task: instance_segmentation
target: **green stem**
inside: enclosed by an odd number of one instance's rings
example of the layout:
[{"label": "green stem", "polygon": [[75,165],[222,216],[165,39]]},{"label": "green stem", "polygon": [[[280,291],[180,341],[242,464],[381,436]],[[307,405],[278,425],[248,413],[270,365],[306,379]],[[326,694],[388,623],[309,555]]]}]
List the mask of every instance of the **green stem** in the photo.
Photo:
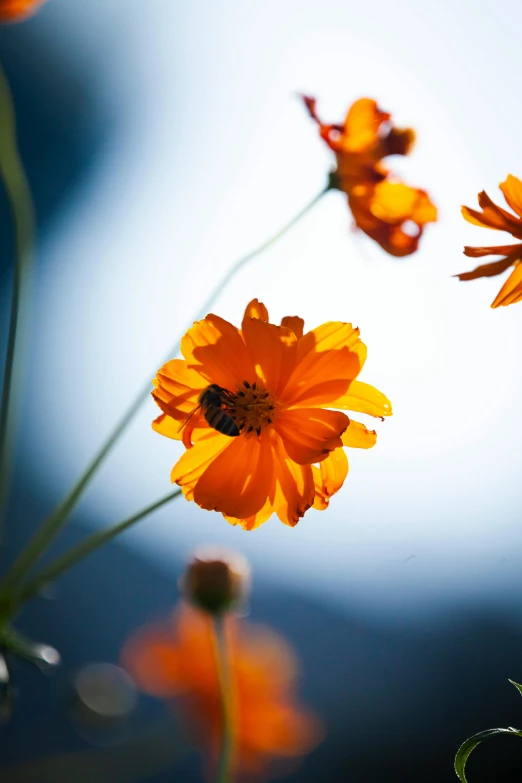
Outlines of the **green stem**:
[{"label": "green stem", "polygon": [[27,312],[28,286],[30,276],[34,229],[34,216],[31,195],[17,145],[15,115],[14,105],[8,83],[4,73],[0,65],[0,174],[9,202],[14,224],[15,240],[15,253],[10,314],[0,408],[0,537],[1,535],[11,471],[11,458],[17,414],[13,409],[13,400],[18,401],[20,395],[13,395],[13,388],[17,385],[16,376],[20,362],[20,323],[24,323]]},{"label": "green stem", "polygon": [[39,593],[47,584],[51,583],[81,560],[135,524],[142,519],[181,495],[181,489],[177,489],[164,497],[124,520],[108,528],[93,534],[77,545],[53,561],[22,587],[15,595],[15,602],[17,606],[29,600]]},{"label": "green stem", "polygon": [[[70,492],[58,506],[45,520],[3,578],[0,588],[8,590],[17,584],[46,550],[52,541],[66,523],[69,515],[76,505],[91,479],[107,455],[118,440],[141,406],[150,395],[151,385],[149,380],[126,411],[105,443]],[[220,282],[195,316],[195,322],[205,316],[217,298],[229,282],[245,265],[271,246],[306,215],[331,187],[330,180],[326,187],[287,224],[267,241],[235,263]],[[177,339],[174,345],[165,358],[163,363],[177,354],[185,329]]]},{"label": "green stem", "polygon": [[230,665],[227,647],[223,616],[215,615],[213,619],[214,645],[216,668],[220,693],[222,716],[221,746],[216,776],[216,783],[232,783],[233,732],[233,701],[232,686],[230,674]]}]

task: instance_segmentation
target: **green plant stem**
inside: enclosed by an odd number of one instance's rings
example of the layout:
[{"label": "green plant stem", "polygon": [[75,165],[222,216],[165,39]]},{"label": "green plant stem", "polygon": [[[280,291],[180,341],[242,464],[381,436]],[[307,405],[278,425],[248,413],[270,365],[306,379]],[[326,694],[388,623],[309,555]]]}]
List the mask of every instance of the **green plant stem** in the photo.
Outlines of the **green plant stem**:
[{"label": "green plant stem", "polygon": [[[62,528],[94,475],[150,393],[151,389],[150,381],[147,381],[104,444],[73,488],[52,513],[47,517],[1,581],[0,587],[5,590],[9,590],[21,581],[35,562],[39,559]],[[271,246],[304,217],[332,186],[329,180],[326,187],[287,224],[268,240],[235,263],[222,279],[196,315],[194,319],[196,321],[205,316],[225,287],[244,266]],[[162,363],[167,361],[178,353],[181,339],[186,330],[185,328]],[[155,374],[155,369],[151,376]]]},{"label": "green plant stem", "polygon": [[20,363],[20,326],[26,320],[27,310],[28,287],[32,263],[32,252],[34,232],[34,215],[31,195],[18,149],[14,105],[6,77],[0,65],[0,173],[10,205],[14,226],[15,253],[10,313],[0,408],[0,538],[1,536],[11,472],[12,450],[18,412],[13,411],[13,400],[17,403],[21,394],[12,394],[17,385],[17,376]]},{"label": "green plant stem", "polygon": [[221,701],[222,719],[221,743],[216,776],[216,783],[232,783],[233,732],[233,699],[229,658],[223,616],[215,615],[213,621],[215,661]]},{"label": "green plant stem", "polygon": [[55,580],[81,560],[150,514],[181,495],[181,489],[177,489],[133,515],[110,527],[93,534],[58,558],[53,561],[32,579],[21,587],[20,591],[15,594],[15,605],[19,605],[31,599],[47,585]]}]

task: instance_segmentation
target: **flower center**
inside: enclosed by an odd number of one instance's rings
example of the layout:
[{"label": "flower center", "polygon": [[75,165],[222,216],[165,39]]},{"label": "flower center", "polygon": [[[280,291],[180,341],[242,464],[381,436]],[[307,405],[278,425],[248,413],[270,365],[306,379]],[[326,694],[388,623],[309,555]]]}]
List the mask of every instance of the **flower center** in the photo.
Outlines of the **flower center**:
[{"label": "flower center", "polygon": [[260,435],[263,429],[272,424],[275,416],[276,408],[274,400],[270,393],[257,381],[251,384],[245,380],[238,388],[236,393],[228,404],[227,413],[236,423],[241,433],[247,437],[255,434]]}]

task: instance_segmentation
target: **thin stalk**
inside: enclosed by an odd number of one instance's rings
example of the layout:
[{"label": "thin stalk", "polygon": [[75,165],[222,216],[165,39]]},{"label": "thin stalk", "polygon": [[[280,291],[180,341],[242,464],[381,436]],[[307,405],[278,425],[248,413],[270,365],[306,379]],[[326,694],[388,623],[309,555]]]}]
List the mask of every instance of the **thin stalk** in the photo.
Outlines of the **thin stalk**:
[{"label": "thin stalk", "polygon": [[31,195],[18,148],[16,133],[15,110],[9,86],[5,75],[0,65],[0,174],[9,202],[14,225],[15,243],[14,265],[10,313],[0,408],[0,538],[2,534],[2,529],[11,471],[12,450],[17,416],[13,409],[13,401],[19,400],[19,394],[12,394],[17,385],[20,360],[20,327],[25,320],[27,313],[28,285],[30,277],[34,231],[34,215]]},{"label": "thin stalk", "polygon": [[31,599],[47,585],[55,580],[81,560],[150,514],[181,495],[181,489],[177,489],[126,519],[92,535],[53,561],[31,580],[21,587],[20,591],[15,594],[15,604],[19,605]]},{"label": "thin stalk", "polygon": [[213,619],[214,649],[217,675],[220,693],[222,716],[221,744],[216,775],[216,783],[232,783],[233,736],[233,699],[229,657],[227,648],[226,635],[224,624],[224,617],[215,615]]},{"label": "thin stalk", "polygon": [[[141,406],[149,396],[151,389],[150,381],[148,381],[123,415],[113,431],[71,491],[45,520],[3,578],[0,585],[2,589],[9,590],[18,583],[41,556],[65,524],[69,515],[76,505],[93,476],[135,415]],[[332,186],[329,181],[326,187],[287,224],[268,240],[239,260],[225,275],[194,317],[194,322],[205,316],[225,287],[244,266],[272,245],[304,217]],[[188,325],[179,336],[171,350],[167,354],[162,363],[167,361],[178,353],[180,342]],[[156,368],[150,377],[156,373]]]}]

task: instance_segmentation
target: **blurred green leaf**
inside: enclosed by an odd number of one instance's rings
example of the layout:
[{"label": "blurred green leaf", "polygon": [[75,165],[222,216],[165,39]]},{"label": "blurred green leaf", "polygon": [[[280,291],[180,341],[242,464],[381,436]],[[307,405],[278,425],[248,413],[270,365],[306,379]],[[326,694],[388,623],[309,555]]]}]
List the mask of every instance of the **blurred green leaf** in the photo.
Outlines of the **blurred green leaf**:
[{"label": "blurred green leaf", "polygon": [[522,732],[510,727],[511,728],[501,728],[489,729],[478,733],[467,739],[460,747],[456,755],[454,764],[456,774],[463,783],[468,783],[465,773],[465,767],[469,756],[474,749],[485,739],[497,734],[510,734],[522,737]]},{"label": "blurred green leaf", "polygon": [[509,682],[513,684],[518,690],[521,694],[522,696],[522,685],[521,685],[510,679],[509,678]]}]

